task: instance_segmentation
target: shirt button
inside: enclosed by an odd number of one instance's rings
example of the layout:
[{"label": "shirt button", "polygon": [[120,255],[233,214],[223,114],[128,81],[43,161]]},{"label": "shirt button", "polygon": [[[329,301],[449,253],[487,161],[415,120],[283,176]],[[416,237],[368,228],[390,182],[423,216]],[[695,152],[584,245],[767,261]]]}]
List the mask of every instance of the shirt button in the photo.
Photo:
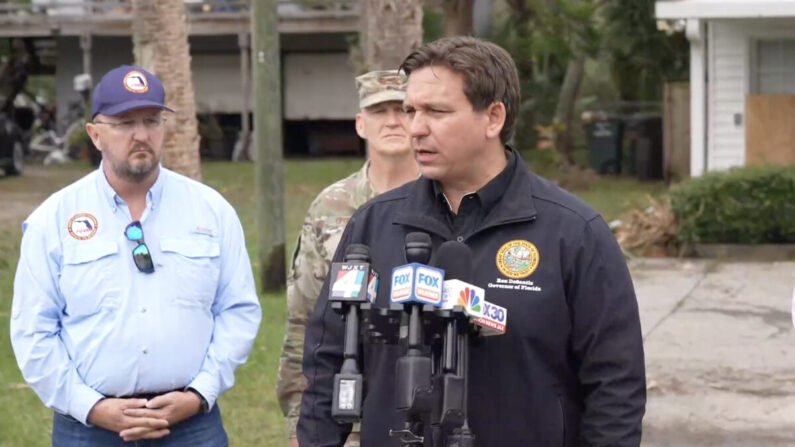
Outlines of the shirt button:
[{"label": "shirt button", "polygon": [[143,354],[148,354],[148,349],[144,348],[142,351]]},{"label": "shirt button", "polygon": [[147,311],[147,310],[144,306],[142,309],[141,307],[141,312],[144,313],[148,312]]},{"label": "shirt button", "polygon": [[459,236],[455,239],[459,242],[463,242],[464,238],[461,236]]}]

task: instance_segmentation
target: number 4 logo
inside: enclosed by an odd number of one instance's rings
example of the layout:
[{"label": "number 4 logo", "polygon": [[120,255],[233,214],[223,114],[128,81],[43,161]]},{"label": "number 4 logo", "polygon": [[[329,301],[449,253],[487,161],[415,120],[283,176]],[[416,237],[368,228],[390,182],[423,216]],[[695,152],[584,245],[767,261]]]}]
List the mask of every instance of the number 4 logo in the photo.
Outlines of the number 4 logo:
[{"label": "number 4 logo", "polygon": [[336,279],[332,287],[332,296],[338,297],[357,298],[361,290],[365,272],[361,270],[353,270],[349,271],[339,271]]}]

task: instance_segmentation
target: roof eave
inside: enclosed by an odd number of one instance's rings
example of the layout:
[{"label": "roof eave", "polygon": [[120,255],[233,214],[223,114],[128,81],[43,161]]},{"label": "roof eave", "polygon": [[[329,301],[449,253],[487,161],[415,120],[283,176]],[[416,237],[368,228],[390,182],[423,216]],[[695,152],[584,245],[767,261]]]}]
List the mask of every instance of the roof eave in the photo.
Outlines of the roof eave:
[{"label": "roof eave", "polygon": [[728,0],[719,2],[707,0],[680,0],[676,1],[670,0],[664,1],[660,0],[655,3],[655,17],[660,20],[691,19],[733,19],[756,18],[778,18],[795,17],[795,2],[787,0],[752,0],[732,1]]}]

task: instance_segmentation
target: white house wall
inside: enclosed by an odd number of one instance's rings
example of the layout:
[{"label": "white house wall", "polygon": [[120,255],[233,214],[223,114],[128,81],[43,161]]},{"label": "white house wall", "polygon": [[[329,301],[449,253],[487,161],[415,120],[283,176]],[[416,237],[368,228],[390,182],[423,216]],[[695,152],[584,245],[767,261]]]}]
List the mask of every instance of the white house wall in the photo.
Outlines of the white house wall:
[{"label": "white house wall", "polygon": [[[289,52],[284,54],[283,62],[285,107],[286,119],[351,120],[358,110],[357,94],[354,83],[354,71],[349,62],[347,52],[320,47],[321,52]],[[240,53],[235,36],[216,36],[212,38],[193,37],[191,43],[191,65],[198,113],[240,113],[243,106]],[[82,57],[78,38],[73,36],[57,37],[56,86],[59,122],[63,122],[69,103],[79,100],[79,96],[72,88],[72,78],[82,72]],[[133,63],[132,42],[129,36],[94,36],[92,48],[92,73],[95,84],[103,74],[115,66]],[[304,45],[312,44],[300,40],[300,36],[295,41]],[[291,39],[286,46],[297,46]],[[339,39],[330,39],[330,46]]]},{"label": "white house wall", "polygon": [[746,143],[745,138],[745,100],[747,95],[751,93],[751,78],[754,74],[754,45],[757,39],[772,38],[795,38],[795,19],[739,19],[737,20],[714,20],[709,22],[708,31],[708,53],[707,148],[707,170],[722,170],[745,164]]},{"label": "white house wall", "polygon": [[[354,72],[349,62],[347,53],[287,53],[283,59],[284,105],[285,119],[294,120],[351,120],[358,110],[358,98],[354,82]],[[196,94],[197,113],[239,113],[242,108],[242,95],[239,53],[192,54],[193,83]]]},{"label": "white house wall", "polygon": [[[191,60],[194,88],[196,95],[197,113],[240,113],[242,106],[242,96],[239,51],[234,46],[224,54],[219,51],[208,53],[191,54]],[[56,87],[59,119],[65,116],[69,103],[79,98],[72,88],[72,78],[82,72],[82,57],[78,38],[69,36],[57,38]],[[119,65],[133,63],[132,42],[128,36],[94,36],[92,48],[92,75],[95,83],[99,82],[100,77],[109,70]]]},{"label": "white house wall", "polygon": [[229,54],[195,54],[191,56],[191,61],[197,113],[226,113],[235,114],[241,112],[243,105],[243,94],[241,86],[240,59],[240,53],[231,53]]},{"label": "white house wall", "polygon": [[293,53],[284,55],[284,87],[284,118],[288,120],[351,120],[358,111],[358,95],[354,83],[355,74],[346,52],[338,53]]},{"label": "white house wall", "polygon": [[708,101],[707,110],[708,116],[707,157],[707,170],[723,170],[730,167],[744,164],[745,156],[745,130],[744,123],[745,97],[748,92],[747,83],[748,52],[747,31],[742,21],[713,21],[708,26]]},{"label": "white house wall", "polygon": [[696,177],[704,174],[706,167],[706,120],[706,90],[707,86],[706,73],[706,63],[707,43],[705,22],[701,20],[688,20],[686,26],[686,35],[690,43],[690,136],[691,140],[690,159],[690,175]]}]

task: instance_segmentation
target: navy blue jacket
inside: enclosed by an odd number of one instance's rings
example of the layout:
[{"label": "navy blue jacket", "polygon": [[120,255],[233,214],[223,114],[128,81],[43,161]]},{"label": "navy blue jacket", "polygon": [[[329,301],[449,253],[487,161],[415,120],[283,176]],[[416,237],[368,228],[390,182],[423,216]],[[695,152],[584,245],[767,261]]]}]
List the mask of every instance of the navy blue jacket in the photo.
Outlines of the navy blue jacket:
[{"label": "navy blue jacket", "polygon": [[[508,309],[507,334],[489,337],[470,346],[468,419],[480,447],[530,446],[582,446],[639,447],[646,396],[643,347],[637,304],[631,279],[616,240],[601,217],[579,199],[529,171],[517,154],[517,163],[510,164],[510,184],[502,198],[470,234],[453,234],[439,213],[432,180],[422,178],[373,199],[358,210],[349,223],[333,260],[339,261],[350,243],[362,243],[370,246],[373,265],[383,278],[376,304],[389,304],[389,274],[393,267],[404,264],[405,235],[419,230],[430,234],[435,248],[447,240],[461,240],[473,250],[474,283],[485,289],[485,299]],[[337,424],[331,417],[332,377],[341,367],[344,330],[342,318],[328,307],[328,278],[307,327],[303,368],[309,383],[303,397],[297,436],[302,447],[341,446],[351,426]],[[372,447],[402,445],[388,436],[389,428],[401,428],[405,416],[395,410],[394,360],[402,354],[397,344],[365,347],[363,364],[366,386],[362,425],[362,446]],[[509,276],[533,271],[529,276],[512,280]],[[519,247],[512,258],[508,248]]]}]

